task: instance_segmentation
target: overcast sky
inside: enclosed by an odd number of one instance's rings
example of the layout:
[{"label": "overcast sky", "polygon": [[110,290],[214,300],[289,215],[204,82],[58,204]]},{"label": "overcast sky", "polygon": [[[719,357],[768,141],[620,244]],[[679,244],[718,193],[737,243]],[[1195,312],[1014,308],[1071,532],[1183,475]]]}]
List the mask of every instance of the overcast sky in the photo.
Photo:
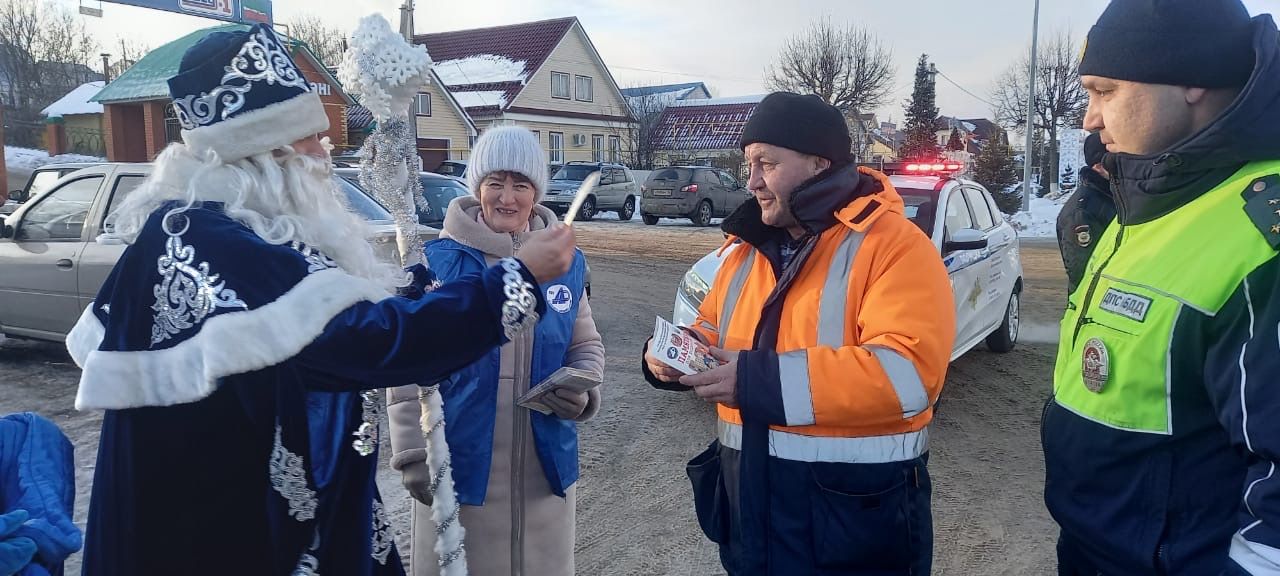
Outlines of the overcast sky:
[{"label": "overcast sky", "polygon": [[[621,86],[704,81],[722,96],[765,93],[764,76],[786,37],[803,31],[813,20],[828,17],[837,22],[867,26],[892,49],[897,69],[897,88],[892,103],[879,111],[882,118],[902,119],[903,102],[910,94],[917,57],[926,52],[942,73],[978,97],[989,100],[992,82],[1030,43],[1034,0],[634,0],[418,0],[415,26],[419,33],[489,26],[576,15]],[[104,18],[82,17],[108,53],[122,36],[155,47],[216,21],[102,2]],[[274,0],[275,20],[281,24],[307,12],[318,16],[328,24],[351,31],[360,17],[377,10],[397,25],[401,0]],[[1082,40],[1108,0],[1041,0],[1040,36],[1066,29]],[[943,114],[961,117],[992,117],[989,105],[938,77],[938,104]],[[1280,0],[1244,0],[1252,13],[1280,13]],[[95,0],[54,0],[74,11],[81,4],[96,6]]]}]

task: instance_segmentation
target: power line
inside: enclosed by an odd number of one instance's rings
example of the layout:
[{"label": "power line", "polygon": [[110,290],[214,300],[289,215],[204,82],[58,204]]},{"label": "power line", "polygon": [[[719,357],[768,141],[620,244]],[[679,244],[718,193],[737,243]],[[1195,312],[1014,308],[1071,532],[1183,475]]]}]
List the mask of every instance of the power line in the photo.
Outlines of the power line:
[{"label": "power line", "polygon": [[942,71],[935,68],[936,72],[954,86],[968,95],[994,108],[998,108],[998,106],[983,98],[976,95],[945,75]]}]

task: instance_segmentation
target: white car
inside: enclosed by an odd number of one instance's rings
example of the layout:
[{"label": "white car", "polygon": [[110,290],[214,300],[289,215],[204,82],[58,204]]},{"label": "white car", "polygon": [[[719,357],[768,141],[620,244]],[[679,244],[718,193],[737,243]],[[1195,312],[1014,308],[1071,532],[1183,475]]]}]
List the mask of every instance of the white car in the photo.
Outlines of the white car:
[{"label": "white car", "polygon": [[[1016,231],[1003,217],[992,197],[981,185],[968,180],[933,176],[891,176],[890,180],[904,200],[906,216],[930,236],[939,250],[950,277],[956,306],[957,334],[951,360],[956,359],[984,340],[992,351],[1003,353],[1013,350],[1018,337],[1021,293],[1023,281],[1019,242]],[[677,291],[673,320],[677,325],[691,326],[696,320],[699,307],[724,259],[714,251],[698,262],[687,272]]]}]

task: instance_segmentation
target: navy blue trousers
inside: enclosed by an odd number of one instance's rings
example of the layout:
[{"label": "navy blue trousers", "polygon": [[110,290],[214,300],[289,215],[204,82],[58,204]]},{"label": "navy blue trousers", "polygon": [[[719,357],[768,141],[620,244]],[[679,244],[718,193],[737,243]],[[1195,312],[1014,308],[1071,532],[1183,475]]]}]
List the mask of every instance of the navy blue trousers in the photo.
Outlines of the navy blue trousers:
[{"label": "navy blue trousers", "polygon": [[[742,483],[760,480],[741,477],[740,453],[716,442],[689,463],[686,470],[691,480],[699,524],[708,538],[720,545],[721,562],[730,576],[795,576],[806,575],[917,576],[930,574],[932,557],[931,483],[927,468],[927,456],[903,462],[872,464],[813,463],[767,458],[767,511],[742,509]],[[744,530],[763,529],[763,537],[743,534]],[[747,545],[743,542],[763,542],[764,551]]]}]

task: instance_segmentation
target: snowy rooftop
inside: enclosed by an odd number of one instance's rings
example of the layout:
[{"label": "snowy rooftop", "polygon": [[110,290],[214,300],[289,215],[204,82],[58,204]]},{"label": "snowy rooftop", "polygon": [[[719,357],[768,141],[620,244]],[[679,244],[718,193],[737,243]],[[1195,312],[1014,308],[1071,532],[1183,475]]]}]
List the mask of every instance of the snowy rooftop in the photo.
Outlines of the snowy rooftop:
[{"label": "snowy rooftop", "polygon": [[81,114],[100,114],[104,112],[103,104],[88,101],[104,88],[105,82],[97,81],[83,84],[42,110],[42,114],[49,117],[58,117]]},{"label": "snowy rooftop", "polygon": [[506,91],[500,90],[488,90],[486,91],[456,92],[452,93],[460,106],[465,109],[492,106],[505,107],[507,103],[506,98]]},{"label": "snowy rooftop", "polygon": [[766,94],[705,99],[683,100],[672,103],[671,106],[676,107],[701,106],[709,106],[733,104],[757,104],[762,101]]},{"label": "snowy rooftop", "polygon": [[490,54],[478,54],[463,58],[438,62],[434,64],[435,71],[445,85],[452,86],[496,83],[503,82],[525,82],[527,78],[526,62],[516,61],[503,56]]}]

